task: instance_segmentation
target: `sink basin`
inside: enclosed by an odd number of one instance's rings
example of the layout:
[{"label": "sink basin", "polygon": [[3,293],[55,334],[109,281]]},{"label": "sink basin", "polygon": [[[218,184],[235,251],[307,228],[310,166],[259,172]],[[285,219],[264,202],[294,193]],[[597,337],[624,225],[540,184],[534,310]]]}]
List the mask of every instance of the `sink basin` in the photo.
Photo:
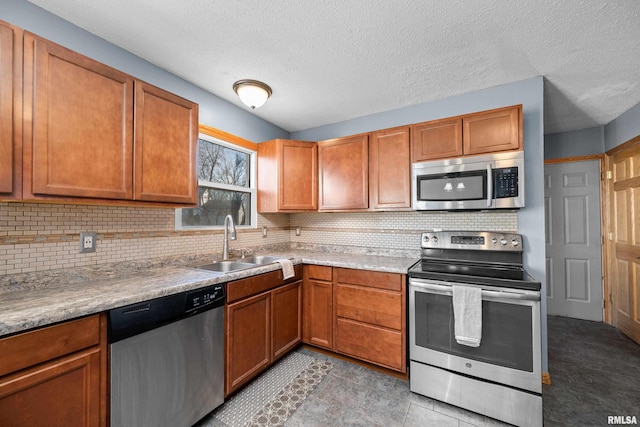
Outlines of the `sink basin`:
[{"label": "sink basin", "polygon": [[243,262],[233,260],[227,260],[223,261],[219,261],[214,263],[197,266],[195,267],[201,269],[210,271],[226,273],[256,267],[257,263]]},{"label": "sink basin", "polygon": [[285,259],[285,257],[273,256],[263,255],[259,255],[261,256],[253,256],[239,259],[238,261],[246,262],[260,265],[269,264],[274,262],[280,259]]}]

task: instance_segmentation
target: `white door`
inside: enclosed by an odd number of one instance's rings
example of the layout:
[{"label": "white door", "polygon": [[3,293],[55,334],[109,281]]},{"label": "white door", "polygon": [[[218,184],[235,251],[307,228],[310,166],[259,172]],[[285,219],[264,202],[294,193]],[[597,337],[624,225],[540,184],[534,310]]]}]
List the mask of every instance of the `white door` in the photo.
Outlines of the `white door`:
[{"label": "white door", "polygon": [[597,321],[603,321],[603,301],[600,184],[600,164],[598,160],[545,164],[545,204],[546,226],[547,288],[547,314]]}]

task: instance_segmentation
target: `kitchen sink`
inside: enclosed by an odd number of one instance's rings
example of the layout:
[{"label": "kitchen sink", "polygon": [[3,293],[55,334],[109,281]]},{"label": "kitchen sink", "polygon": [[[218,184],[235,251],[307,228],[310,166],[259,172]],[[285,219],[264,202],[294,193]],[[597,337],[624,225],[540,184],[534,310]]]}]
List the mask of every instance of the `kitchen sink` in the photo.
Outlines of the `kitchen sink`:
[{"label": "kitchen sink", "polygon": [[286,259],[285,257],[275,256],[264,255],[261,255],[257,256],[253,256],[239,259],[238,261],[246,262],[260,265],[269,264],[281,259]]},{"label": "kitchen sink", "polygon": [[243,262],[232,260],[226,260],[224,261],[219,261],[209,264],[202,265],[196,266],[196,268],[210,271],[226,273],[241,270],[257,267],[257,263]]},{"label": "kitchen sink", "polygon": [[285,257],[265,255],[258,255],[254,256],[229,260],[221,260],[208,264],[193,266],[198,269],[202,269],[214,272],[223,273],[227,273],[257,267],[261,265],[271,264],[280,259],[286,259]]}]

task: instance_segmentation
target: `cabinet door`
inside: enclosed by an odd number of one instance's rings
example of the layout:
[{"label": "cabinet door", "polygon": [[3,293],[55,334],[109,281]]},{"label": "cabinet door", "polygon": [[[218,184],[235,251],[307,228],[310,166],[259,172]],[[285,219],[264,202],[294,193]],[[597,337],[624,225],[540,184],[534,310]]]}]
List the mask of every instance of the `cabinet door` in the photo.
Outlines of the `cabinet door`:
[{"label": "cabinet door", "polygon": [[[331,267],[327,267],[305,266],[305,277],[303,285],[303,302],[304,306],[303,315],[303,341],[309,344],[333,350],[333,295],[331,277]],[[310,278],[309,268],[329,269],[328,280],[321,280]]]},{"label": "cabinet door", "polygon": [[335,345],[335,351],[393,369],[402,372],[406,372],[406,364],[404,360],[404,353],[403,348],[405,344],[404,334],[400,331],[385,328],[344,318],[336,318]]},{"label": "cabinet door", "polygon": [[377,325],[392,329],[401,330],[403,325],[403,300],[401,292],[392,291],[363,286],[342,284],[336,284],[334,289],[335,297],[336,316]]},{"label": "cabinet door", "polygon": [[133,79],[128,75],[25,31],[24,44],[24,198],[46,198],[50,196],[62,196],[111,199],[132,199],[133,89]]},{"label": "cabinet door", "polygon": [[489,153],[511,150],[518,150],[522,149],[522,124],[521,115],[522,105],[498,109],[471,115],[464,118],[463,125],[464,154],[469,155]]},{"label": "cabinet door", "polygon": [[462,119],[458,118],[433,121],[412,125],[413,162],[417,162],[435,159],[440,159],[460,156],[463,154],[462,133]]},{"label": "cabinet door", "polygon": [[371,187],[371,207],[374,209],[411,208],[411,175],[410,128],[406,126],[397,128],[378,131],[372,134],[369,147],[369,166],[370,174],[369,183]]},{"label": "cabinet door", "polygon": [[0,425],[5,427],[40,426],[64,427],[101,425],[100,414],[101,350],[94,348],[70,355],[46,364],[5,377],[0,382]]},{"label": "cabinet door", "polygon": [[260,143],[257,150],[258,156],[258,211],[262,213],[288,211],[317,210],[318,188],[317,155],[317,143],[312,142],[277,139]]},{"label": "cabinet door", "polygon": [[189,205],[197,205],[196,155],[198,124],[198,105],[146,83],[136,80],[135,143],[134,167],[135,172],[134,195],[135,200],[162,202],[170,202]]},{"label": "cabinet door", "polygon": [[319,210],[340,210],[367,209],[369,205],[368,200],[368,136],[363,134],[354,136],[318,142],[319,176]]},{"label": "cabinet door", "polygon": [[313,142],[293,141],[281,140],[278,148],[279,152],[278,173],[278,205],[280,210],[317,210],[318,187],[317,156],[317,144]]},{"label": "cabinet door", "polygon": [[271,362],[270,291],[226,306],[225,326],[226,341],[226,374],[225,395],[234,392],[266,368]]},{"label": "cabinet door", "polygon": [[301,340],[301,325],[302,321],[301,316],[301,302],[302,280],[276,289],[272,291],[271,299],[272,305],[272,333],[273,361],[283,356],[297,345]]},{"label": "cabinet door", "polygon": [[0,21],[0,198],[19,198],[21,193],[22,151],[22,103],[22,32],[17,28]]}]

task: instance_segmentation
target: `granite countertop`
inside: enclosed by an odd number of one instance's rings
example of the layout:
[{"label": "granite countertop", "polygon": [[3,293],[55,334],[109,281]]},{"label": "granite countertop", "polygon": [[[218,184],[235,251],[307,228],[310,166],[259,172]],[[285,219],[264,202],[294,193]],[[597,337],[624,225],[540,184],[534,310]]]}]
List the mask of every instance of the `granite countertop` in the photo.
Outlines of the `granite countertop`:
[{"label": "granite countertop", "polygon": [[[280,264],[268,264],[245,270],[221,274],[195,268],[191,266],[212,262],[211,257],[184,257],[158,261],[141,261],[89,267],[82,267],[0,277],[0,337],[11,334],[68,320],[167,295],[191,290],[219,283],[223,283],[280,269]],[[416,262],[418,258],[338,253],[303,250],[269,251],[269,255],[289,257],[295,265],[301,263],[406,274],[408,268]]]}]

